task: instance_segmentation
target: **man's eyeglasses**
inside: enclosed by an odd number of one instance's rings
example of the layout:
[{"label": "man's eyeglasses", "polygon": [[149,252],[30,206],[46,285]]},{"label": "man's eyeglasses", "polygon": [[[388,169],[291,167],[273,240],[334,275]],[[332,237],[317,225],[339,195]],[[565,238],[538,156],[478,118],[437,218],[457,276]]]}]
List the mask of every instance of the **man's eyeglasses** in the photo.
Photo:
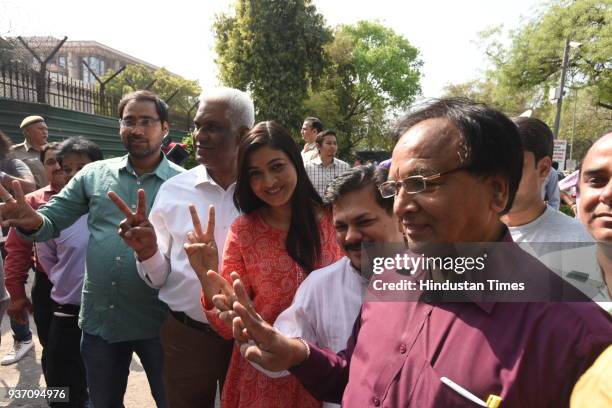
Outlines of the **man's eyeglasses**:
[{"label": "man's eyeglasses", "polygon": [[138,119],[128,118],[126,119],[120,119],[119,122],[121,127],[128,127],[132,128],[137,127],[142,127],[147,128],[160,121],[160,118],[146,118]]},{"label": "man's eyeglasses", "polygon": [[447,171],[438,173],[428,176],[417,175],[408,177],[399,181],[392,180],[381,183],[378,187],[380,193],[383,198],[388,198],[393,197],[399,194],[401,188],[403,188],[405,193],[410,194],[416,194],[425,191],[427,188],[427,182],[437,179],[444,175],[454,172],[467,169],[467,167],[463,166]]}]

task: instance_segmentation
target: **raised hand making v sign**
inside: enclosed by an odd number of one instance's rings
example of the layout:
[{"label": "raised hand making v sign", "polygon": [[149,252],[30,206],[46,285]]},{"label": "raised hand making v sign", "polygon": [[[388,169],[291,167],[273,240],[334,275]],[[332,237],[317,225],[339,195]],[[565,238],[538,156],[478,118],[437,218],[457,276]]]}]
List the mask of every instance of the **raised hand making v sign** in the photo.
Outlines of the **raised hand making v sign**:
[{"label": "raised hand making v sign", "polygon": [[119,225],[118,233],[127,245],[131,247],[136,252],[139,262],[151,258],[157,251],[157,239],[153,225],[149,221],[146,214],[146,195],[144,189],[139,189],[137,193],[137,207],[135,212],[132,212],[129,206],[114,192],[108,192],[108,197],[126,217]]},{"label": "raised hand making v sign", "polygon": [[209,207],[208,221],[206,231],[203,231],[196,207],[190,203],[189,208],[194,229],[187,234],[188,243],[184,245],[190,264],[196,273],[200,281],[204,295],[209,301],[212,301],[220,312],[220,317],[230,326],[234,315],[226,312],[231,311],[231,306],[235,298],[232,285],[218,274],[218,251],[216,243],[214,239],[215,217],[215,210],[213,205]]}]

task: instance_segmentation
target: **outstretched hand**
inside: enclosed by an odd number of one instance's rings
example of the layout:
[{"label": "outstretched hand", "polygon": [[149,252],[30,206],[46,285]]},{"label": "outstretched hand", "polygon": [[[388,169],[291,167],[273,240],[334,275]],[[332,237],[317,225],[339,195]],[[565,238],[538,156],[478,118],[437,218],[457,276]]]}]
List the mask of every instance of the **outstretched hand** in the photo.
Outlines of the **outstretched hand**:
[{"label": "outstretched hand", "polygon": [[241,354],[248,360],[259,365],[268,371],[283,371],[301,363],[308,357],[308,350],[303,342],[294,338],[286,337],[265,321],[257,312],[239,276],[235,274],[233,281],[233,286],[236,299],[232,306],[235,315],[232,326],[234,339],[240,344]]},{"label": "outstretched hand", "polygon": [[129,206],[114,192],[108,192],[108,197],[126,217],[120,222],[119,226],[118,233],[127,245],[133,248],[141,262],[153,256],[157,251],[157,240],[154,228],[147,218],[146,211],[146,195],[144,189],[139,189],[137,195],[137,204],[136,211],[133,213]]},{"label": "outstretched hand", "polygon": [[12,186],[15,193],[14,197],[0,184],[0,198],[3,202],[0,206],[0,220],[3,227],[16,227],[28,232],[32,232],[38,230],[43,223],[43,219],[25,200],[24,194],[21,185],[18,181],[14,180]]}]

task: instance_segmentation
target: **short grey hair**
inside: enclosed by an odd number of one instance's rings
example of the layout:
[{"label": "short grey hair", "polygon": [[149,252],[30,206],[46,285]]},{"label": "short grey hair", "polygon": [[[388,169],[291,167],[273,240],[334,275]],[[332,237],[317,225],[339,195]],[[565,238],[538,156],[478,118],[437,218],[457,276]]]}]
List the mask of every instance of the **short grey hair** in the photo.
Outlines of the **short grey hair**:
[{"label": "short grey hair", "polygon": [[249,129],[253,127],[255,121],[254,104],[252,99],[247,93],[233,88],[223,87],[219,87],[203,91],[199,97],[200,103],[207,101],[213,101],[225,103],[228,107],[228,115],[233,129],[237,129],[241,127],[246,127]]}]

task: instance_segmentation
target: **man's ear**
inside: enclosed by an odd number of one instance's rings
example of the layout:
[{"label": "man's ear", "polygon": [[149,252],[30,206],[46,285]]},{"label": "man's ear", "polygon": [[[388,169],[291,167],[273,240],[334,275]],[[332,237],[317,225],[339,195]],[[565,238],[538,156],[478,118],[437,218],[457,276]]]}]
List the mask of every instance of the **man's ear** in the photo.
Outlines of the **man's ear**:
[{"label": "man's ear", "polygon": [[491,193],[491,209],[497,214],[501,213],[506,207],[509,197],[509,184],[507,178],[501,175],[495,175],[489,177],[487,182]]},{"label": "man's ear", "polygon": [[162,131],[164,135],[164,137],[168,135],[169,133],[169,123],[166,121],[162,121],[161,123],[162,127]]},{"label": "man's ear", "polygon": [[536,166],[537,167],[538,177],[540,184],[543,184],[544,180],[547,178],[549,173],[550,173],[552,164],[552,160],[550,157],[546,156],[539,161],[538,162]]}]

